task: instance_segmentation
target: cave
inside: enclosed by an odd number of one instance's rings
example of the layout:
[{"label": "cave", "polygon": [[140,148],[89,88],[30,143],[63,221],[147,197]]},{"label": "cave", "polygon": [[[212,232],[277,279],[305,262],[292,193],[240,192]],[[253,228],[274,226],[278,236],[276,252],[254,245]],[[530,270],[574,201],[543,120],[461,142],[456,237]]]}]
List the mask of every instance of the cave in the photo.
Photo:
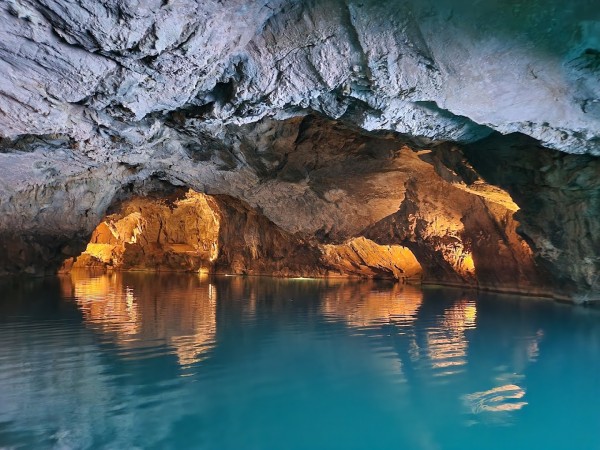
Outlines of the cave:
[{"label": "cave", "polygon": [[[543,415],[563,403],[578,411],[586,391],[600,394],[596,385],[576,374],[580,364],[599,371],[597,308],[600,296],[600,9],[592,0],[557,1],[371,0],[143,0],[10,0],[0,5],[0,322],[6,317],[5,332],[0,326],[0,370],[13,375],[0,379],[0,447],[123,448],[285,448],[374,448],[390,448],[394,428],[406,417],[414,418],[412,425],[398,426],[407,448],[507,448],[495,426],[511,426],[530,448],[598,448],[600,441],[589,436],[589,414],[557,414],[560,424]],[[581,389],[571,398],[545,396],[543,371]],[[576,429],[580,442],[561,436],[542,445],[540,425]],[[33,406],[37,394],[63,414],[52,418]],[[45,342],[59,365],[44,357]],[[558,336],[565,337],[573,353],[561,347]],[[22,372],[25,359],[38,370]],[[446,424],[459,431],[455,443]],[[290,402],[278,404],[277,391]],[[303,437],[293,423],[310,431]]]},{"label": "cave", "polygon": [[171,186],[158,191],[150,191],[144,196],[138,196],[119,202],[112,214],[107,215],[93,231],[89,243],[80,255],[67,259],[58,271],[63,273],[79,269],[167,271],[176,272],[221,273],[241,275],[261,275],[291,277],[333,277],[390,278],[404,283],[421,281],[422,268],[411,251],[400,245],[380,245],[363,237],[353,238],[341,244],[321,244],[317,241],[311,242],[283,230],[258,212],[242,202],[227,196],[211,196]]},{"label": "cave", "polygon": [[[345,122],[311,114],[301,117],[282,120],[264,119],[254,124],[231,128],[228,146],[210,141],[204,150],[186,143],[177,155],[177,164],[157,171],[141,165],[119,162],[109,167],[90,168],[66,177],[56,168],[53,183],[19,193],[29,209],[16,209],[14,197],[10,204],[16,217],[5,216],[5,220],[20,220],[23,229],[4,230],[0,263],[1,272],[45,275],[88,266],[113,270],[161,270],[305,277],[340,277],[390,278],[405,282],[454,286],[549,297],[576,302],[589,302],[598,298],[598,225],[594,218],[600,190],[595,175],[600,169],[598,157],[567,154],[541,146],[539,142],[522,134],[492,134],[473,143],[427,142],[397,133],[365,132]],[[26,145],[40,145],[39,139]]]}]

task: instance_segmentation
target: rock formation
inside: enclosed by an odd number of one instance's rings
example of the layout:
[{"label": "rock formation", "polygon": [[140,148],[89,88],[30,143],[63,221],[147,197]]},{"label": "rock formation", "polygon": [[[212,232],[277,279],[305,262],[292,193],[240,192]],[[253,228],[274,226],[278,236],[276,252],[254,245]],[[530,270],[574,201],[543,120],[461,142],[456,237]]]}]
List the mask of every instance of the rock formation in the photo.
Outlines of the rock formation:
[{"label": "rock formation", "polygon": [[[192,270],[206,263],[231,272],[290,274],[342,274],[404,278],[422,276],[424,281],[549,295],[583,301],[600,297],[598,216],[600,189],[600,10],[588,0],[531,2],[472,2],[322,0],[117,2],[78,0],[9,0],[0,7],[0,273],[49,274],[91,245],[76,265],[111,265],[122,268],[177,267]],[[200,243],[198,235],[217,245],[218,253]],[[169,235],[156,229],[168,221]],[[197,193],[185,199],[181,195],[190,188]]]},{"label": "rock formation", "polygon": [[346,243],[337,245],[312,243],[285,231],[240,201],[226,196],[209,196],[192,191],[184,192],[177,190],[167,197],[160,191],[160,197],[151,196],[131,198],[119,205],[116,212],[107,216],[95,229],[85,250],[79,257],[66,259],[61,268],[63,272],[84,268],[89,269],[178,271],[307,277],[340,276],[383,277],[406,281],[420,281],[421,267],[410,250],[398,245],[379,245],[363,237],[353,239]]}]

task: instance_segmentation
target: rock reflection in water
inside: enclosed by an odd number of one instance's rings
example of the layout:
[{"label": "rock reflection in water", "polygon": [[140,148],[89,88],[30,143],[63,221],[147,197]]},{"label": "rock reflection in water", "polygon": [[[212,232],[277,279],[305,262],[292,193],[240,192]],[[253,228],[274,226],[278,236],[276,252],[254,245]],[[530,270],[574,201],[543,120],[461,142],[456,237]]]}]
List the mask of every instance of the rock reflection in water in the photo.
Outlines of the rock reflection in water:
[{"label": "rock reflection in water", "polygon": [[598,449],[596,408],[592,399],[600,396],[600,345],[600,310],[465,291],[429,288],[423,290],[377,281],[282,279],[251,277],[199,277],[195,275],[125,273],[56,279],[0,282],[0,448],[291,448],[446,448],[503,450],[510,447]]},{"label": "rock reflection in water", "polygon": [[[466,376],[469,352],[469,331],[476,329],[478,314],[475,300],[459,292],[453,297],[438,301],[437,294],[426,294],[417,286],[369,282],[354,283],[342,280],[265,280],[236,277],[221,279],[203,277],[167,275],[150,277],[133,273],[116,273],[90,277],[88,273],[73,273],[63,280],[63,291],[75,300],[88,326],[99,331],[122,349],[121,355],[126,358],[137,359],[157,356],[166,352],[176,354],[179,365],[186,366],[201,361],[216,344],[217,316],[217,290],[223,298],[220,307],[247,324],[264,319],[269,310],[277,314],[270,319],[283,322],[294,307],[293,298],[309,298],[319,291],[318,308],[313,312],[330,323],[342,322],[358,335],[368,337],[373,353],[379,356],[372,361],[393,374],[396,380],[411,386],[420,393],[420,379],[424,379],[429,387],[420,394],[426,397],[437,389],[434,380],[445,383],[453,379],[465,384],[466,392],[460,398],[467,414],[486,417],[492,415],[495,422],[508,420],[508,414],[527,405],[522,376],[516,374],[539,355],[538,343],[543,337],[543,331],[525,334],[513,348],[514,367],[494,367],[491,382],[476,389],[466,387],[470,384]],[[228,321],[219,325],[222,331],[240,325]],[[306,306],[307,317],[314,317],[308,302]],[[258,308],[261,312],[261,318],[256,317]]]},{"label": "rock reflection in water", "polygon": [[432,362],[432,367],[438,369],[445,369],[438,375],[450,375],[458,372],[458,367],[466,365],[468,342],[465,335],[465,330],[474,329],[476,325],[476,319],[477,313],[475,301],[460,300],[444,312],[443,316],[436,327],[434,327],[427,332],[427,341],[430,358]]},{"label": "rock reflection in water", "polygon": [[323,297],[321,308],[322,314],[326,317],[332,319],[343,319],[348,325],[359,328],[392,323],[398,326],[409,326],[416,320],[416,316],[423,299],[423,293],[421,289],[410,285],[395,284],[386,289],[375,289],[375,285],[368,283],[351,284],[329,292]]},{"label": "rock reflection in water", "polygon": [[423,301],[423,291],[419,288],[408,285],[395,285],[387,289],[378,290],[369,285],[364,284],[357,286],[349,286],[345,289],[339,289],[328,292],[323,299],[321,310],[325,317],[336,320],[343,319],[349,326],[361,329],[391,325],[395,326],[395,335],[407,335],[410,355],[414,362],[428,357],[434,369],[443,369],[436,375],[449,375],[458,372],[458,367],[466,364],[468,342],[465,335],[466,330],[475,329],[477,313],[475,301],[463,299],[458,300],[445,309],[442,316],[433,323],[425,324],[425,348],[419,345],[415,328],[420,307]]},{"label": "rock reflection in water", "polygon": [[[85,322],[91,327],[101,332],[121,347],[130,351],[124,355],[131,358],[151,357],[155,355],[145,353],[139,350],[149,346],[156,352],[162,344],[172,349],[177,356],[180,365],[186,366],[202,360],[207,352],[215,346],[216,324],[216,307],[217,287],[208,281],[207,277],[176,277],[168,276],[146,277],[133,273],[111,273],[90,277],[89,273],[75,271],[62,279],[63,292],[74,298],[83,315]],[[167,290],[169,295],[160,295]]]},{"label": "rock reflection in water", "polygon": [[473,419],[472,424],[481,421],[505,425],[510,423],[511,419],[510,413],[521,409],[530,403],[525,399],[526,391],[522,386],[525,382],[525,375],[518,372],[525,372],[529,364],[536,362],[539,355],[539,345],[544,336],[543,330],[539,329],[534,334],[524,336],[516,340],[512,353],[513,360],[510,368],[504,365],[494,368],[499,374],[494,377],[492,381],[493,387],[487,390],[475,392],[462,396],[462,402],[468,414],[483,416],[479,419]]}]

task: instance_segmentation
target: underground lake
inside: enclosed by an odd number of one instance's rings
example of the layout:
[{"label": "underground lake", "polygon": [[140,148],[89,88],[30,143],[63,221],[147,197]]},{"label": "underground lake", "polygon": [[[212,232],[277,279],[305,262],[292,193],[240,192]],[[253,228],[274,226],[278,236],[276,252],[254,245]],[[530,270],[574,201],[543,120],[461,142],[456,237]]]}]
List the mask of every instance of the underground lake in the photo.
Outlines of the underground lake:
[{"label": "underground lake", "polygon": [[600,447],[600,417],[595,400],[600,397],[600,310],[544,300],[458,289],[426,288],[383,281],[221,276],[187,274],[106,273],[75,272],[52,279],[3,280],[0,301],[0,448],[45,448],[370,449],[406,448],[411,449],[594,449]]}]

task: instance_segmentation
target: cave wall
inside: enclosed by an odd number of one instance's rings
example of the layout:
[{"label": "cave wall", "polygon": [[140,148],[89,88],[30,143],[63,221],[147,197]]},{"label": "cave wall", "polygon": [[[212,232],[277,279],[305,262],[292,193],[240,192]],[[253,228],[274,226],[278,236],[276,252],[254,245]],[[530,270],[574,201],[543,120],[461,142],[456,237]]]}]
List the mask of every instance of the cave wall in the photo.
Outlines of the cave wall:
[{"label": "cave wall", "polygon": [[410,249],[424,268],[424,282],[461,285],[469,284],[485,289],[537,294],[549,294],[553,290],[547,287],[552,278],[535,262],[534,254],[526,240],[518,233],[519,222],[515,220],[514,215],[518,208],[507,194],[487,186],[478,178],[469,185],[461,181],[450,183],[432,175],[434,168],[429,166],[430,173],[422,174],[427,178],[419,180],[411,179],[406,182],[406,193],[398,211],[369,227],[365,232],[365,236],[379,243],[401,243]]},{"label": "cave wall", "polygon": [[101,219],[128,175],[122,167],[90,168],[77,165],[75,157],[72,164],[64,163],[59,166],[53,163],[54,155],[31,158],[34,154],[29,152],[21,154],[0,154],[1,167],[0,188],[0,275],[5,274],[23,273],[39,275],[55,273],[65,258],[79,254],[85,247],[91,232]]},{"label": "cave wall", "polygon": [[[127,242],[128,252],[124,261],[99,264],[129,269],[197,270],[207,255],[191,257],[187,250],[200,248],[195,238],[208,234],[196,217],[219,222],[219,263],[210,267],[228,272],[321,276],[326,275],[381,276],[499,290],[573,298],[594,295],[597,270],[595,216],[598,194],[596,157],[581,155],[569,155],[543,148],[531,140],[519,146],[512,141],[526,138],[496,135],[469,145],[435,144],[427,147],[409,137],[391,133],[366,133],[346,124],[311,115],[279,121],[266,119],[255,124],[230,127],[227,139],[206,147],[196,146],[171,154],[147,164],[122,163],[78,168],[71,164],[75,154],[58,146],[52,155],[40,151],[39,142],[20,143],[25,150],[0,154],[0,158],[20,158],[24,172],[36,177],[14,177],[14,184],[7,184],[0,203],[4,273],[54,273],[68,258],[81,254],[87,242],[96,243],[102,230],[95,229],[111,206],[121,205],[119,221],[135,213],[141,205],[121,203],[134,197],[155,199],[146,205],[154,219],[140,239],[145,243]],[[185,187],[210,194],[210,205],[183,207],[174,215],[168,199]],[[173,228],[174,237],[164,240],[158,229],[167,218],[180,224]],[[148,245],[162,240],[180,251],[148,251]],[[562,208],[574,224],[567,228],[556,221]],[[557,229],[569,234],[567,239],[555,240]],[[547,252],[547,241],[552,238],[554,252]],[[40,171],[40,161],[49,161]],[[96,265],[93,259],[81,265]]]},{"label": "cave wall", "polygon": [[[512,2],[488,0],[473,4],[464,0],[434,1],[353,0],[269,1],[91,2],[87,0],[10,0],[0,4],[0,202],[0,274],[30,273],[39,275],[55,273],[65,261],[80,254],[111,207],[129,198],[148,196],[157,183],[235,199],[244,207],[227,202],[235,227],[262,227],[264,219],[285,234],[320,249],[322,269],[373,276],[384,272],[399,277],[412,262],[402,258],[409,252],[417,258],[425,281],[552,295],[579,301],[600,298],[597,214],[598,209],[600,89],[600,10],[589,0]],[[281,242],[268,239],[258,254],[278,259]],[[248,267],[247,247],[238,242],[226,264],[242,254],[239,267]],[[233,236],[234,227],[223,222],[223,236]],[[255,271],[286,271],[281,266],[258,267]],[[322,254],[332,258],[324,265]]]},{"label": "cave wall", "polygon": [[600,223],[598,216],[600,209],[600,158],[586,155],[572,155],[551,151],[541,146],[534,140],[519,134],[508,136],[492,136],[482,141],[464,148],[464,153],[471,163],[473,168],[490,182],[506,189],[521,207],[514,217],[519,221],[519,233],[526,239],[536,258],[536,264],[551,276],[547,285],[562,298],[573,298],[579,301],[588,301],[600,299]]},{"label": "cave wall", "polygon": [[422,270],[420,265],[410,250],[398,245],[379,245],[363,237],[352,239],[345,243],[321,245],[315,240],[309,241],[285,231],[243,202],[228,196],[210,196],[185,189],[171,189],[170,193],[152,191],[145,196],[136,196],[126,199],[111,207],[112,212],[103,219],[94,230],[85,250],[80,255],[66,259],[60,269],[62,273],[84,269],[96,269],[116,271],[171,271],[305,277],[327,277],[350,276],[366,278],[389,278],[404,281],[420,282]]}]

